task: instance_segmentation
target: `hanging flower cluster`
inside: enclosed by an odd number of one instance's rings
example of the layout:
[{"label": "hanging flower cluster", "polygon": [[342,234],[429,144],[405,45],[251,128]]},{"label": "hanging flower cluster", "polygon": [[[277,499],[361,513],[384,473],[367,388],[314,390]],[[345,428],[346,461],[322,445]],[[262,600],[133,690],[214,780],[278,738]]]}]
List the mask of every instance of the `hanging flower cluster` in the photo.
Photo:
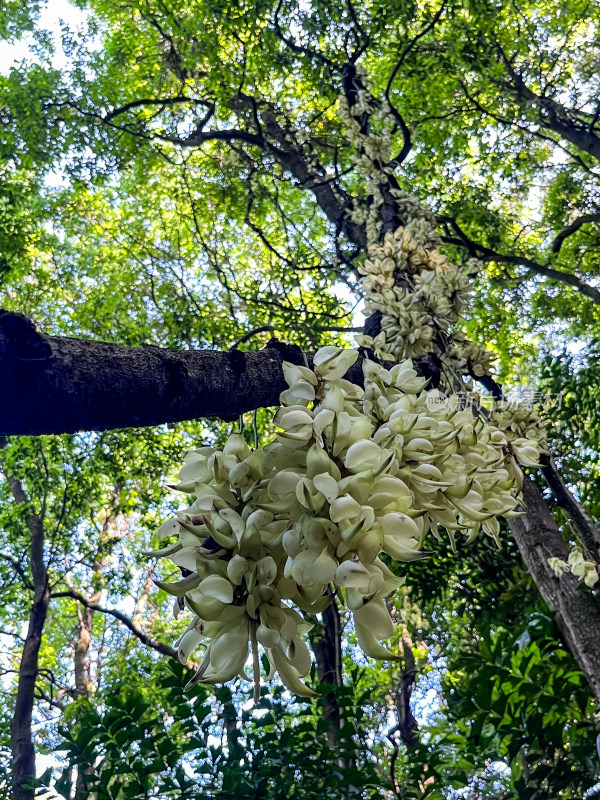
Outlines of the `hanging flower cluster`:
[{"label": "hanging flower cluster", "polygon": [[[366,317],[381,312],[381,331],[377,337],[363,336],[357,339],[359,344],[375,352],[378,357],[398,361],[434,352],[454,370],[464,374],[470,369],[474,375],[490,374],[492,354],[467,340],[463,333],[452,331],[471,298],[471,280],[481,266],[474,258],[459,267],[438,250],[441,240],[435,229],[435,216],[420,203],[417,198],[398,188],[388,179],[393,169],[390,152],[394,119],[388,101],[376,102],[371,93],[368,79],[363,69],[357,67],[361,87],[351,107],[346,97],[340,99],[339,114],[354,148],[354,161],[357,171],[366,178],[369,203],[354,207],[351,212],[352,220],[365,225],[367,236],[366,258],[358,268],[362,276]],[[386,203],[383,187],[394,202],[403,223],[394,230],[383,233],[382,209]],[[367,127],[364,123],[365,115],[370,119]]]},{"label": "hanging flower cluster", "polygon": [[[352,613],[359,644],[367,655],[377,658],[396,658],[380,643],[393,633],[393,624],[383,599],[402,584],[381,557],[407,562],[421,557],[425,535],[447,531],[453,546],[457,532],[471,542],[481,530],[497,539],[500,518],[520,514],[521,465],[535,465],[543,448],[543,430],[532,414],[499,405],[491,418],[461,405],[453,390],[467,387],[466,376],[490,374],[491,355],[454,328],[469,300],[469,280],[479,266],[472,260],[457,268],[440,251],[432,213],[390,181],[391,108],[375,102],[369,90],[361,87],[351,108],[344,99],[339,112],[355,144],[355,170],[365,177],[370,203],[352,207],[351,217],[367,229],[367,253],[360,267],[367,314],[380,313],[382,330],[375,336],[361,336],[358,341],[383,361],[397,362],[389,369],[371,360],[363,360],[364,389],[343,377],[358,358],[358,351],[325,346],[314,355],[313,369],[284,363],[284,375],[289,388],[282,393],[275,421],[279,431],[269,444],[251,451],[240,434],[232,435],[223,449],[204,447],[187,453],[177,489],[192,495],[191,505],[159,528],[158,538],[176,537],[174,542],[151,555],[168,558],[183,571],[182,581],[158,585],[176,597],[174,612],[186,607],[193,617],[176,645],[183,663],[200,646],[205,654],[192,682],[219,683],[244,674],[251,655],[256,692],[260,684],[259,648],[263,649],[272,670],[292,692],[308,696],[315,694],[303,682],[312,660],[304,638],[311,628],[300,612],[316,614],[337,600]],[[443,365],[445,393],[427,388],[427,379],[418,375],[410,358],[434,353]],[[392,231],[383,232],[384,188],[404,221]]]},{"label": "hanging flower cluster", "polygon": [[558,577],[569,572],[585,583],[585,585],[591,588],[597,583],[600,578],[600,565],[593,561],[586,560],[583,551],[580,547],[576,547],[570,552],[567,562],[557,557],[552,557],[548,559],[548,563],[555,574]]},{"label": "hanging flower cluster", "polygon": [[[381,313],[380,332],[374,336],[361,335],[355,338],[358,344],[370,350],[381,360],[397,361],[434,353],[442,363],[442,385],[449,394],[461,388],[472,389],[471,377],[491,376],[494,354],[468,339],[456,326],[471,298],[471,283],[482,264],[472,257],[461,266],[453,264],[439,249],[442,242],[435,228],[436,218],[416,197],[398,188],[389,180],[391,135],[394,119],[388,102],[377,103],[372,95],[368,77],[359,65],[357,72],[361,88],[352,107],[345,96],[340,99],[340,116],[355,147],[354,159],[366,177],[370,204],[356,207],[352,212],[354,221],[365,223],[367,235],[367,255],[358,268],[365,297],[365,316]],[[499,401],[495,407],[491,422],[504,433],[522,466],[537,466],[541,452],[546,452],[546,435],[541,421],[531,410]],[[393,199],[398,213],[405,223],[382,236],[383,185]],[[369,126],[364,125],[365,115],[369,115]]]},{"label": "hanging flower cluster", "polygon": [[539,465],[540,454],[548,452],[546,432],[544,424],[534,410],[526,405],[507,401],[496,401],[490,416],[490,423],[503,431],[518,462],[523,466],[534,467]]},{"label": "hanging flower cluster", "polygon": [[408,360],[388,370],[372,361],[364,361],[364,389],[343,377],[358,356],[358,351],[325,346],[314,355],[314,370],[284,363],[284,373],[288,386],[274,421],[280,429],[272,443],[251,452],[240,434],[232,435],[222,450],[204,446],[187,454],[177,488],[194,496],[193,503],[159,528],[158,538],[177,536],[176,542],[151,555],[169,557],[186,575],[175,584],[158,582],[161,588],[182,600],[193,616],[177,647],[183,663],[200,644],[206,653],[193,681],[225,682],[242,673],[251,651],[258,686],[258,645],[263,648],[272,667],[287,687],[299,694],[312,695],[302,681],[312,662],[303,637],[310,628],[295,608],[312,613],[323,611],[335,594],[353,614],[358,641],[366,654],[379,659],[395,657],[379,643],[394,632],[383,598],[402,583],[380,559],[382,552],[399,562],[419,559],[425,535],[442,527],[452,535],[461,530],[472,540],[480,529],[496,537],[499,530],[497,515],[512,516],[518,512],[519,471],[503,433],[450,402],[436,390],[428,390]]}]

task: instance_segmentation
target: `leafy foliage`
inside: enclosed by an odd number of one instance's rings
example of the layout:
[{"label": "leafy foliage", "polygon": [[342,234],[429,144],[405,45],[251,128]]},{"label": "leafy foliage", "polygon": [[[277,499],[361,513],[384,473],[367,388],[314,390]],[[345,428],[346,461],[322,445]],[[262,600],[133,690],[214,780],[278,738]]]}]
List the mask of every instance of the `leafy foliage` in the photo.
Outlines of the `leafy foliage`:
[{"label": "leafy foliage", "polygon": [[[347,64],[361,60],[394,107],[398,186],[421,197],[437,214],[446,252],[458,263],[476,255],[485,262],[467,318],[468,335],[494,350],[502,380],[509,385],[536,385],[556,399],[547,409],[549,435],[562,472],[595,519],[600,520],[598,414],[598,213],[598,1],[567,0],[408,2],[377,0],[362,3],[190,0],[186,2],[77,0],[83,23],[62,22],[55,38],[37,24],[40,3],[3,2],[0,12],[0,37],[33,41],[31,57],[0,77],[0,305],[32,316],[46,332],[132,345],[225,348],[249,334],[242,348],[259,348],[274,333],[309,350],[346,341],[360,297],[355,269],[359,251],[335,216],[351,197],[364,197],[364,180],[356,172],[335,109]],[[184,451],[201,443],[222,444],[231,427],[210,421],[158,429],[11,441],[0,453],[3,470],[21,480],[28,502],[15,505],[7,481],[0,482],[1,669],[0,796],[8,796],[8,730],[32,589],[28,516],[33,509],[45,519],[44,563],[53,593],[40,652],[34,719],[37,752],[53,753],[44,783],[68,798],[97,797],[341,797],[378,797],[581,798],[597,780],[592,706],[585,685],[503,530],[501,550],[488,543],[452,554],[445,543],[431,542],[432,558],[403,570],[408,582],[397,597],[399,666],[382,668],[362,661],[350,636],[343,651],[350,680],[338,699],[352,730],[341,730],[346,753],[330,747],[321,705],[296,703],[275,687],[262,695],[257,713],[244,709],[244,689],[212,697],[200,688],[183,697],[184,670],[144,644],[107,611],[119,611],[156,646],[171,641],[181,623],[170,622],[170,603],[139,558],[159,520],[176,507],[165,485]],[[420,742],[410,750],[392,731],[411,656],[417,677],[412,696],[421,723]],[[257,416],[257,434],[273,430],[269,411]],[[567,542],[574,536],[560,509],[556,509]],[[83,601],[98,607],[87,617]]]}]

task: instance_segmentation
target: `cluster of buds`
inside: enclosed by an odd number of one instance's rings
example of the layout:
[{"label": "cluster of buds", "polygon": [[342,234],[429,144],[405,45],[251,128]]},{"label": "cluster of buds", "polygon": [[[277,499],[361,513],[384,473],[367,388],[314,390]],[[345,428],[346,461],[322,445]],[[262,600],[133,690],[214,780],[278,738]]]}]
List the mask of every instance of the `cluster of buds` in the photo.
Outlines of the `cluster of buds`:
[{"label": "cluster of buds", "polygon": [[454,369],[457,373],[480,377],[492,374],[493,362],[495,358],[494,354],[488,351],[484,347],[469,340],[460,332],[454,332],[449,345],[443,356],[445,360],[452,364]]},{"label": "cluster of buds", "polygon": [[600,565],[593,561],[586,560],[581,547],[575,547],[570,553],[567,561],[554,557],[549,558],[548,562],[555,575],[560,578],[562,574],[571,573],[586,585],[591,588],[597,583],[600,577]]},{"label": "cluster of buds", "polygon": [[[380,337],[358,337],[357,342],[382,357],[397,361],[434,353],[450,361],[454,370],[464,373],[470,368],[477,375],[489,375],[492,356],[485,349],[467,341],[463,334],[452,330],[470,300],[470,283],[473,272],[479,266],[472,258],[463,266],[454,265],[439,249],[442,241],[435,230],[436,218],[416,198],[390,182],[389,175],[393,168],[390,162],[390,145],[395,121],[388,102],[375,102],[363,71],[358,73],[361,86],[351,107],[346,96],[340,99],[339,116],[354,147],[355,168],[367,181],[368,207],[355,206],[349,214],[354,222],[365,225],[367,240],[366,258],[358,268],[365,297],[365,313],[368,317],[376,312],[382,313]],[[404,222],[394,231],[383,231],[381,208],[386,203],[381,189],[384,184],[395,203],[397,212]]]},{"label": "cluster of buds", "polygon": [[181,581],[157,585],[177,598],[174,609],[179,614],[181,599],[193,617],[178,643],[178,655],[184,663],[199,645],[206,652],[192,682],[225,682],[244,672],[249,656],[253,656],[255,686],[260,686],[258,647],[262,647],[272,668],[291,691],[310,697],[313,693],[302,681],[312,662],[304,638],[310,627],[299,612],[316,614],[324,610],[334,597],[352,612],[358,641],[366,654],[376,658],[395,658],[380,642],[391,635],[394,627],[383,599],[402,583],[381,560],[382,553],[399,562],[423,557],[422,543],[429,530],[439,536],[439,528],[474,539],[480,529],[497,538],[499,517],[519,514],[519,470],[504,434],[435,390],[428,390],[408,360],[388,370],[371,360],[363,363],[364,389],[343,377],[358,357],[358,351],[325,346],[315,354],[314,369],[284,363],[284,374],[289,388],[282,393],[275,421],[279,430],[271,443],[251,451],[240,434],[232,435],[223,449],[204,447],[188,453],[176,488],[194,496],[193,503],[159,528],[159,539],[175,536],[177,540],[151,555],[170,558],[185,574]]},{"label": "cluster of buds", "polygon": [[499,429],[503,431],[517,459],[521,465],[528,467],[538,466],[540,454],[548,454],[546,432],[544,424],[535,411],[524,404],[518,404],[506,401],[496,401],[490,416],[490,423]]}]

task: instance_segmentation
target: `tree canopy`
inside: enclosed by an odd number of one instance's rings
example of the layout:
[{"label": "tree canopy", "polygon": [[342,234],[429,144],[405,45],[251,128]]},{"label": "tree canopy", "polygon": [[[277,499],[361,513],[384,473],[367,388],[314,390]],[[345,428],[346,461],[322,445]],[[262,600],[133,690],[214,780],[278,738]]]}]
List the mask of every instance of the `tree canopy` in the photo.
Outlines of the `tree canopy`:
[{"label": "tree canopy", "polygon": [[[0,595],[1,687],[0,796],[83,798],[461,798],[578,798],[598,796],[597,712],[600,698],[599,491],[600,272],[598,2],[473,0],[345,2],[78,0],[69,5],[4,3],[0,9],[0,35],[6,44],[21,42],[29,53],[0,74],[0,437]],[[272,679],[264,652],[258,698],[244,680],[185,688],[199,665],[174,645],[189,621],[164,588],[190,571],[142,555],[158,547],[157,531],[183,504],[172,488],[186,450],[224,447],[234,434],[256,454],[282,427],[272,410],[289,384],[282,363],[318,374],[323,346],[354,347],[354,334],[362,333],[360,357],[345,377],[363,389],[362,362],[378,356],[382,310],[373,313],[364,263],[408,226],[424,249],[468,277],[471,294],[461,294],[461,391],[474,392],[482,420],[506,390],[542,419],[549,444],[536,467],[523,460],[523,515],[499,520],[498,544],[484,534],[468,545],[460,532],[425,539],[426,559],[401,564],[382,556],[401,584],[384,602],[394,624],[389,661],[373,661],[360,650],[365,638],[341,602],[304,608],[314,662],[302,678],[319,696],[304,698]],[[438,351],[399,349],[431,387],[443,385],[450,339],[434,325]],[[417,286],[394,268],[394,286]]]}]

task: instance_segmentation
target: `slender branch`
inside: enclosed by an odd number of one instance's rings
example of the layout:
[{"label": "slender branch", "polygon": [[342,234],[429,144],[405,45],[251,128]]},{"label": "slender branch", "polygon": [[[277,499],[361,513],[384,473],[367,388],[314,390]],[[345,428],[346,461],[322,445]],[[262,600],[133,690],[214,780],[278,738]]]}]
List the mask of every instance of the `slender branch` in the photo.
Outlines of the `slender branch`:
[{"label": "slender branch", "polygon": [[471,95],[465,83],[459,79],[458,82],[467,100],[479,110],[483,114],[510,128],[515,128],[529,135],[551,144],[560,149],[580,167],[587,173],[594,174],[590,168],[581,157],[578,153],[573,153],[568,149],[558,140],[533,128],[529,127],[525,124],[518,123],[515,119],[508,119],[485,107],[478,101],[476,97]]},{"label": "slender branch", "polygon": [[244,343],[250,340],[254,336],[260,333],[264,332],[268,332],[273,333],[275,329],[273,325],[267,324],[254,328],[248,331],[244,334],[231,345],[228,349],[231,351],[235,350],[239,345]]},{"label": "slender branch", "polygon": [[338,70],[337,66],[328,58],[319,52],[305,46],[296,44],[290,37],[285,36],[281,28],[279,21],[279,14],[283,5],[284,0],[280,0],[275,10],[273,21],[276,34],[281,41],[295,53],[299,55],[305,55],[318,61],[327,66],[333,70]]},{"label": "slender branch", "polygon": [[206,101],[182,96],[169,98],[141,99],[132,101],[112,110],[102,117],[103,122],[108,122],[125,113],[136,108],[150,106],[158,106],[162,108],[178,104],[207,105]]},{"label": "slender branch", "polygon": [[600,221],[600,213],[588,213],[577,218],[569,225],[564,228],[555,238],[552,245],[552,252],[557,253],[559,252],[566,238],[567,238],[580,229],[582,225]]},{"label": "slender branch", "polygon": [[114,609],[106,608],[90,601],[75,590],[70,590],[52,593],[51,598],[70,598],[75,600],[82,604],[85,608],[111,616],[118,620],[134,634],[143,644],[160,653],[178,660],[177,651],[173,648],[151,638],[136,626],[131,619],[124,614]]},{"label": "slender branch", "polygon": [[0,553],[0,557],[8,562],[12,567],[15,572],[20,578],[26,588],[33,591],[33,583],[26,573],[22,563],[15,559],[7,553]]},{"label": "slender branch", "polygon": [[390,92],[397,75],[406,58],[418,41],[434,28],[441,16],[445,7],[446,0],[443,0],[442,4],[430,22],[417,34],[413,38],[401,53],[397,62],[389,77],[385,92],[385,97],[396,120],[397,121],[403,136],[403,144],[399,153],[390,163],[391,166],[396,167],[400,166],[408,155],[412,147],[412,139],[410,129],[401,114],[392,102],[390,98]]},{"label": "slender branch", "polygon": [[586,283],[575,275],[539,263],[525,256],[504,254],[499,253],[490,248],[475,242],[462,230],[456,220],[447,216],[441,216],[437,219],[453,228],[459,237],[447,236],[440,237],[444,243],[465,247],[472,256],[484,261],[491,261],[522,266],[533,272],[547,279],[571,285],[587,297],[600,304],[600,290]]}]

